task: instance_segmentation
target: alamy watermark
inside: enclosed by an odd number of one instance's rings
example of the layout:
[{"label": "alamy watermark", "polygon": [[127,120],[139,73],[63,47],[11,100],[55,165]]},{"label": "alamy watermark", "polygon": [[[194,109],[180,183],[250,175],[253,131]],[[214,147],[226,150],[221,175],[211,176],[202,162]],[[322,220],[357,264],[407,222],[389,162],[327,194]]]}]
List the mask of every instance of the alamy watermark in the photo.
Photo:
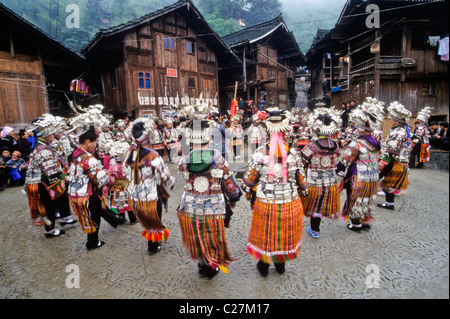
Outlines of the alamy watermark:
[{"label": "alamy watermark", "polygon": [[375,288],[379,288],[380,286],[379,282],[380,280],[380,271],[379,267],[375,264],[368,264],[366,268],[366,273],[368,274],[366,278],[366,287],[370,289]]},{"label": "alamy watermark", "polygon": [[78,266],[74,264],[71,264],[66,267],[65,272],[69,273],[69,274],[66,279],[65,282],[66,287],[70,289],[76,288],[80,288],[80,271],[79,266]]},{"label": "alamy watermark", "polygon": [[66,19],[66,26],[68,29],[79,28],[80,28],[80,9],[78,5],[74,4],[68,4],[66,8],[66,13],[70,13],[69,14]]},{"label": "alamy watermark", "polygon": [[366,27],[370,29],[376,28],[380,28],[380,10],[378,6],[379,5],[371,4],[366,7],[366,13],[370,13],[367,17],[365,21]]}]

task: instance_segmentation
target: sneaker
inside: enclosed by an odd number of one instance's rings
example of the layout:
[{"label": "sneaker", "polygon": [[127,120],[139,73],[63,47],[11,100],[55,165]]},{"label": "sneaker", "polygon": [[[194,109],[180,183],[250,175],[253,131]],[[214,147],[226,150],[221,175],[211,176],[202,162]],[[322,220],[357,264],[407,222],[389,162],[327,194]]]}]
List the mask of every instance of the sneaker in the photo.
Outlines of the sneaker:
[{"label": "sneaker", "polygon": [[368,224],[362,224],[362,230],[363,230],[367,231],[371,229],[371,226]]},{"label": "sneaker", "polygon": [[148,249],[148,253],[149,255],[153,255],[159,252],[162,248],[161,244],[159,242],[157,243],[150,243]]},{"label": "sneaker", "polygon": [[347,227],[348,229],[353,231],[356,232],[361,233],[362,229],[362,225],[361,227],[357,227],[352,224],[348,224]]},{"label": "sneaker", "polygon": [[63,218],[62,217],[59,221],[60,225],[65,226],[63,225],[68,225],[76,223],[78,221],[71,219],[73,218],[67,217]]},{"label": "sneaker", "polygon": [[54,229],[54,230],[47,232],[45,232],[45,236],[46,238],[50,238],[57,237],[65,233],[65,231],[63,230]]},{"label": "sneaker", "polygon": [[376,193],[378,194],[376,195],[381,196],[385,196],[386,194],[384,191],[380,191]]},{"label": "sneaker", "polygon": [[377,204],[378,207],[390,210],[394,210],[395,209],[394,205],[388,205],[384,203],[382,204]]},{"label": "sneaker", "polygon": [[207,266],[205,266],[204,271],[204,277],[209,280],[210,280],[215,277],[218,273],[219,272],[219,268],[214,268]]},{"label": "sneaker", "polygon": [[312,237],[317,239],[318,237],[319,239],[319,232],[314,231],[309,227],[308,226],[307,231]]},{"label": "sneaker", "polygon": [[97,245],[92,245],[88,243],[85,244],[87,245],[85,245],[88,251],[89,250],[93,250],[98,248],[104,245],[105,243],[104,241],[100,241],[100,239],[97,243]]}]

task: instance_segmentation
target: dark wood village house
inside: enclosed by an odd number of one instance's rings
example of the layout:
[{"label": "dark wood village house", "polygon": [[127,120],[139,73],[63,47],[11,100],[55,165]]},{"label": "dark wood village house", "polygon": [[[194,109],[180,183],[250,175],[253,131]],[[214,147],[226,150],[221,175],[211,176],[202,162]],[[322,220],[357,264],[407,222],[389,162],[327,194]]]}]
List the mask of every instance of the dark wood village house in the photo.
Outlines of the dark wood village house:
[{"label": "dark wood village house", "polygon": [[[440,40],[448,36],[449,31],[448,10],[448,0],[439,1],[423,0],[399,0],[395,1],[379,0],[364,1],[360,0],[348,0],[345,5],[334,28],[330,30],[318,30],[312,45],[306,55],[311,75],[311,98],[318,100],[323,99],[322,83],[325,76],[329,82],[329,90],[330,104],[340,108],[342,102],[355,100],[357,104],[363,102],[367,96],[375,97],[387,104],[394,101],[398,101],[405,105],[413,114],[412,123],[418,111],[426,106],[433,106],[433,120],[442,120],[448,118],[449,108],[449,60],[438,54]],[[370,13],[366,13],[367,6],[373,4],[379,6],[380,27],[370,28],[366,25],[366,20]],[[389,124],[385,123],[384,131],[389,128]]]},{"label": "dark wood village house", "polygon": [[6,125],[16,128],[16,132],[44,113],[52,113],[56,115],[67,115],[67,99],[64,94],[69,93],[69,85],[72,79],[80,75],[84,67],[84,57],[19,16],[4,5],[0,3],[0,128]]},{"label": "dark wood village house", "polygon": [[219,88],[218,69],[229,65],[241,63],[237,57],[211,28],[191,1],[178,1],[172,5],[119,26],[100,31],[97,35],[83,50],[88,63],[89,73],[86,80],[93,85],[101,87],[104,95],[104,103],[108,112],[117,116],[130,116],[135,117],[147,114],[161,115],[161,110],[170,106],[197,103],[196,99],[201,97],[219,108]]},{"label": "dark wood village house", "polygon": [[256,104],[261,95],[266,102],[272,97],[276,105],[284,109],[289,109],[295,106],[295,71],[297,67],[306,65],[306,59],[301,51],[295,38],[280,14],[276,18],[222,37],[224,41],[239,58],[242,62],[238,65],[222,68],[219,73],[219,77],[221,85],[221,103],[228,105],[235,96],[244,100],[253,100]]}]

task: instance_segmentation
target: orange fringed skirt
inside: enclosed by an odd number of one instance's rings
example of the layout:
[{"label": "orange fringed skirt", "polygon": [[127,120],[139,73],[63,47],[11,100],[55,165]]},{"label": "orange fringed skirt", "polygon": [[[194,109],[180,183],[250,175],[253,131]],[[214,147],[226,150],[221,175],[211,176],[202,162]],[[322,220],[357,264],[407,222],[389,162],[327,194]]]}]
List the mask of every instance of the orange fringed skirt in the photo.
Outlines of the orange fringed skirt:
[{"label": "orange fringed skirt", "polygon": [[420,162],[421,162],[425,163],[430,161],[430,152],[429,150],[430,148],[429,144],[422,144],[421,146],[419,158]]},{"label": "orange fringed skirt", "polygon": [[383,179],[379,182],[380,187],[384,190],[396,190],[400,191],[402,190],[406,190],[408,185],[408,163],[400,163],[395,161],[392,168]]},{"label": "orange fringed skirt", "polygon": [[219,268],[224,272],[229,272],[226,268],[234,259],[231,258],[228,248],[225,236],[224,217],[225,215],[220,214],[214,215],[202,215],[198,216],[194,214],[187,213],[179,209],[178,214],[182,237],[182,241],[188,253],[193,260],[203,260],[213,267],[215,266]]},{"label": "orange fringed skirt", "polygon": [[169,236],[169,230],[164,227],[158,214],[157,204],[157,200],[151,201],[134,201],[129,198],[128,200],[128,204],[132,209],[137,218],[141,225],[144,229],[142,235],[147,241],[154,242],[166,241]]},{"label": "orange fringed skirt", "polygon": [[358,181],[356,175],[352,177],[352,185],[351,194],[348,196],[343,208],[343,214],[346,219],[360,219],[365,222],[368,222],[374,220],[373,214],[375,207],[374,200],[376,196],[378,189],[378,181],[366,182]]},{"label": "orange fringed skirt", "polygon": [[309,216],[318,217],[324,217],[333,219],[337,218],[340,214],[340,197],[339,190],[337,182],[335,185],[331,186],[316,187],[312,186],[308,186],[308,196],[302,198],[305,215]]},{"label": "orange fringed skirt", "polygon": [[297,258],[301,247],[303,232],[303,208],[301,200],[297,199],[283,204],[268,203],[261,201],[257,198],[254,205],[250,232],[247,247],[247,252],[257,260],[261,260],[266,263],[283,263]]}]

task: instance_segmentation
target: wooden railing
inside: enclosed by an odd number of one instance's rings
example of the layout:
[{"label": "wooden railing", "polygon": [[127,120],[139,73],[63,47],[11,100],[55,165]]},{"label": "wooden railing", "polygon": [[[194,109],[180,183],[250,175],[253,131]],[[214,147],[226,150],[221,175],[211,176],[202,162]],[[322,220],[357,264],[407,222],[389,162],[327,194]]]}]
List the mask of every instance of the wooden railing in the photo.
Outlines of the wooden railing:
[{"label": "wooden railing", "polygon": [[375,58],[372,58],[356,65],[352,66],[350,70],[350,74],[357,74],[355,73],[362,75],[372,74],[374,71],[374,66]]}]

